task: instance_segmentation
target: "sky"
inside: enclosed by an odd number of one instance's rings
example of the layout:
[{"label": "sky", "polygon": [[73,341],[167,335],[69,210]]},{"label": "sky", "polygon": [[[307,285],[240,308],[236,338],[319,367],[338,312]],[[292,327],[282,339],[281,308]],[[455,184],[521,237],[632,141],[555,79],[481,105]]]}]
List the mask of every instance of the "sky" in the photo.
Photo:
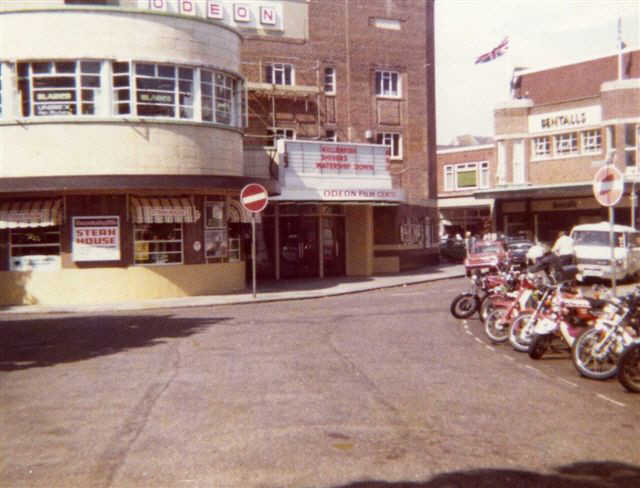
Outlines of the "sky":
[{"label": "sky", "polygon": [[[618,21],[620,17],[622,39],[629,48],[640,48],[640,0],[435,0],[436,93],[437,141],[439,145],[450,144],[457,135],[493,136],[493,110],[497,104],[509,99],[509,83],[514,66],[538,69],[616,53],[618,33]],[[497,46],[505,36],[509,36],[509,48],[505,55],[487,63],[474,65],[475,58]]]}]

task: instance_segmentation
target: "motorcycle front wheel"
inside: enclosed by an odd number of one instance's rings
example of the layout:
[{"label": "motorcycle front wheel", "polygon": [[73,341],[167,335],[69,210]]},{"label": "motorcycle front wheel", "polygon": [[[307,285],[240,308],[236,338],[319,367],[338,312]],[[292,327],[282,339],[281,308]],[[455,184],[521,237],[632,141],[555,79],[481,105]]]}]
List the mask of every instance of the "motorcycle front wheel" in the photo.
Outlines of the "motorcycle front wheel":
[{"label": "motorcycle front wheel", "polygon": [[533,317],[533,313],[529,312],[520,312],[511,323],[509,330],[509,342],[516,351],[523,352],[528,352],[531,341],[533,326],[536,324],[529,324],[529,322]]},{"label": "motorcycle front wheel", "polygon": [[540,359],[544,354],[549,346],[551,339],[550,335],[546,335],[533,334],[532,336],[531,343],[528,350],[529,357],[532,359]]},{"label": "motorcycle front wheel", "polygon": [[591,379],[604,380],[614,377],[617,372],[617,366],[618,356],[611,350],[607,355],[601,359],[594,357],[592,353],[593,349],[602,339],[606,332],[596,329],[588,329],[577,338],[572,347],[572,357],[574,365],[580,374]]},{"label": "motorcycle front wheel", "polygon": [[477,296],[473,295],[470,293],[463,293],[454,298],[450,307],[451,314],[456,318],[461,319],[467,318],[474,314],[478,310],[480,302]]},{"label": "motorcycle front wheel", "polygon": [[499,343],[506,342],[509,337],[509,324],[507,320],[507,308],[497,308],[490,313],[485,321],[485,331],[488,337],[494,342]]},{"label": "motorcycle front wheel", "polygon": [[617,377],[619,381],[629,392],[640,393],[640,343],[637,342],[628,347],[622,354],[619,360],[618,365]]}]

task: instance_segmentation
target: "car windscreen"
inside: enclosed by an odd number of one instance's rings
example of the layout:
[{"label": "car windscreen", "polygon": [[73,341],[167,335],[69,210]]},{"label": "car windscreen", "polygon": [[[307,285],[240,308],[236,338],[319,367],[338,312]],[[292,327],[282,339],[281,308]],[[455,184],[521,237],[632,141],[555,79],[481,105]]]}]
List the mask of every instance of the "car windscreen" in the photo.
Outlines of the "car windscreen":
[{"label": "car windscreen", "polygon": [[484,253],[496,253],[500,251],[500,247],[498,245],[494,244],[479,244],[477,242],[473,248],[473,253],[479,254]]},{"label": "car windscreen", "polygon": [[[573,232],[572,237],[575,245],[592,246],[610,246],[610,233],[607,231],[583,230],[577,230]],[[624,247],[625,243],[624,234],[620,232],[614,232],[614,242],[617,247]]]}]

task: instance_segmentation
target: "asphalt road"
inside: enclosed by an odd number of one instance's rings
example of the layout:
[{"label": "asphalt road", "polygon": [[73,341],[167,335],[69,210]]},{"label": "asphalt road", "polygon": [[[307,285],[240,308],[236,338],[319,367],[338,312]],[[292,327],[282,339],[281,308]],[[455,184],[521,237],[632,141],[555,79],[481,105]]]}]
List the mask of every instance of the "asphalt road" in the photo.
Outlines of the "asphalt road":
[{"label": "asphalt road", "polygon": [[108,314],[0,315],[0,486],[95,487],[430,487],[640,486],[640,395],[627,394],[616,381],[598,382],[579,378],[567,354],[557,354],[536,362],[506,346],[490,346],[478,320],[458,321],[449,314],[450,299],[468,284],[461,279],[319,299],[271,303]]}]

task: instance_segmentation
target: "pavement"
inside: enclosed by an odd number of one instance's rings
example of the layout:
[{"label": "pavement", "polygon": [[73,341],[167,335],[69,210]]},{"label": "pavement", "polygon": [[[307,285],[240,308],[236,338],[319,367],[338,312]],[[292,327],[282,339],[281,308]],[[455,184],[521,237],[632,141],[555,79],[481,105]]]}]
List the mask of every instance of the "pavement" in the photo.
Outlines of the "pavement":
[{"label": "pavement", "polygon": [[25,305],[0,308],[0,314],[78,313],[123,311],[240,304],[316,298],[362,292],[377,289],[402,286],[461,277],[465,276],[463,264],[441,263],[399,273],[374,275],[369,277],[346,277],[276,280],[257,282],[255,297],[250,282],[247,289],[241,292],[227,294],[146,300],[90,305],[64,305],[60,306],[40,305]]}]

